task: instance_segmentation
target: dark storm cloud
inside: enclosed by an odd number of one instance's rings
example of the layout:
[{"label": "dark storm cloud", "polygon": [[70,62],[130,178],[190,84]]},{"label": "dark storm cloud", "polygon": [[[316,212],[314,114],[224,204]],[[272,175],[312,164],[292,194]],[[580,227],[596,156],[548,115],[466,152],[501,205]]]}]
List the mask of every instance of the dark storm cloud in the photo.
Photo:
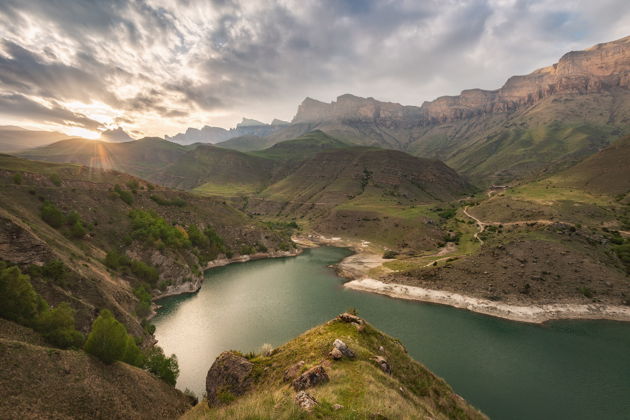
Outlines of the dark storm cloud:
[{"label": "dark storm cloud", "polygon": [[509,75],[525,73],[553,62],[566,51],[621,37],[630,25],[630,6],[626,0],[570,1],[541,0],[211,0],[0,0],[0,92],[4,97],[41,97],[65,110],[73,100],[86,104],[96,100],[118,111],[111,121],[127,125],[128,130],[154,130],[156,126],[167,127],[170,118],[175,125],[186,124],[186,118],[195,118],[188,125],[218,124],[229,125],[244,115],[266,120],[276,117],[290,119],[298,103],[306,96],[329,100],[345,92],[410,104],[473,87],[498,88]]}]

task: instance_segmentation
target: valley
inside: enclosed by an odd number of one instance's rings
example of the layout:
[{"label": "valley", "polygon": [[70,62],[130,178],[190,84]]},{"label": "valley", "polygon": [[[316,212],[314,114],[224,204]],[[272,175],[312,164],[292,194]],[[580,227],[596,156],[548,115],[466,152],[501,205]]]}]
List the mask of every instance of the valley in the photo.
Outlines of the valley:
[{"label": "valley", "polygon": [[[567,418],[616,418],[629,407],[618,389],[627,389],[627,345],[630,307],[630,36],[563,55],[555,64],[509,79],[496,90],[469,89],[414,106],[343,94],[330,103],[304,98],[290,122],[276,119],[269,124],[245,118],[231,130],[208,125],[169,136],[134,139],[121,128],[107,127],[100,141],[11,126],[0,126],[0,343],[5,369],[0,377],[0,417],[69,418],[282,418],[517,418],[539,418],[544,412]],[[39,400],[42,393],[62,403]]]}]

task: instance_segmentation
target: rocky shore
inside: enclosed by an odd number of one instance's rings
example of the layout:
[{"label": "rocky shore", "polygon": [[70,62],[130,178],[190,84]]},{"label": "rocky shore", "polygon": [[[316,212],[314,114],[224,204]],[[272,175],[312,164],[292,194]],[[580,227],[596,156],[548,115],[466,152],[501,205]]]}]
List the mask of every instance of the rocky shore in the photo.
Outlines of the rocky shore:
[{"label": "rocky shore", "polygon": [[344,286],[350,289],[380,294],[396,298],[447,305],[483,314],[521,322],[536,323],[541,323],[552,320],[567,319],[604,319],[620,321],[630,321],[630,307],[599,304],[565,304],[561,303],[555,304],[531,305],[513,305],[459,294],[446,291],[441,291],[397,284],[388,284],[375,279],[363,278],[347,282]]}]

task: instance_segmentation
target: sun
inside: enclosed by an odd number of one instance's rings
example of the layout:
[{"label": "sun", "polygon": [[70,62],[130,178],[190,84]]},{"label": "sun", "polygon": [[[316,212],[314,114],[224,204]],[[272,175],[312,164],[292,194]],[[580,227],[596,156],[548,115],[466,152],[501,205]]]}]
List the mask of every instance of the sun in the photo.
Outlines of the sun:
[{"label": "sun", "polygon": [[79,127],[69,127],[62,131],[66,134],[73,137],[80,137],[93,140],[99,139],[101,136],[101,132],[94,131]]}]

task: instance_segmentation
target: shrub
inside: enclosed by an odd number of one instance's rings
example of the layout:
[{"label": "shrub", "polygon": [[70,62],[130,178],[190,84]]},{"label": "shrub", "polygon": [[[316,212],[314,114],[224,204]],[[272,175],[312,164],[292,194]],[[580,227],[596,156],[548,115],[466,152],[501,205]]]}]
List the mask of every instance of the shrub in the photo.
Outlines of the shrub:
[{"label": "shrub", "polygon": [[175,227],[167,223],[164,219],[149,211],[137,210],[133,210],[129,213],[132,223],[132,230],[131,235],[133,239],[140,240],[149,241],[156,245],[161,241],[167,246],[176,247],[186,247],[190,246],[190,242],[184,233]]},{"label": "shrub", "polygon": [[77,348],[81,348],[85,337],[75,328],[75,311],[65,301],[56,307],[52,309],[44,311],[37,320],[36,329],[42,334],[44,338],[57,347],[66,348],[72,347]]},{"label": "shrub", "polygon": [[61,260],[51,260],[42,266],[40,270],[41,275],[46,279],[51,280],[58,284],[62,284],[65,282],[67,275],[67,270],[64,264]]},{"label": "shrub", "polygon": [[54,228],[59,228],[65,224],[66,220],[66,216],[49,201],[45,201],[42,206],[40,211],[41,217],[45,222]]},{"label": "shrub", "polygon": [[54,173],[49,176],[50,181],[56,186],[61,186],[61,179],[58,174]]},{"label": "shrub", "polygon": [[396,251],[392,250],[388,250],[384,252],[383,257],[385,259],[395,259],[398,254]]},{"label": "shrub", "polygon": [[133,196],[131,192],[124,190],[122,190],[120,186],[117,183],[114,187],[114,191],[121,200],[127,204],[131,206],[133,203]]},{"label": "shrub", "polygon": [[109,364],[122,359],[125,355],[128,338],[125,326],[116,320],[112,313],[109,310],[103,309],[93,323],[91,331],[88,336],[84,347],[85,351],[95,356],[105,363]]},{"label": "shrub", "polygon": [[17,185],[20,185],[22,182],[22,174],[20,173],[15,173],[12,178],[14,183]]},{"label": "shrub", "polygon": [[132,335],[128,334],[126,338],[125,352],[120,360],[131,365],[139,367],[143,367],[144,363],[144,356],[142,352],[136,343]]},{"label": "shrub", "polygon": [[0,316],[24,325],[31,325],[38,315],[47,308],[47,304],[43,298],[38,294],[32,286],[28,275],[22,274],[18,267],[14,266],[8,268],[5,262],[0,262]]},{"label": "shrub", "polygon": [[141,261],[136,260],[132,260],[130,265],[131,271],[136,277],[151,284],[155,284],[158,279],[158,272],[154,267],[150,266],[145,263]]},{"label": "shrub", "polygon": [[75,223],[71,225],[69,231],[72,238],[80,239],[84,237],[87,233],[87,231],[83,225],[81,221],[76,221]]},{"label": "shrub", "polygon": [[144,318],[150,314],[151,310],[151,295],[147,289],[145,285],[141,285],[133,291],[135,296],[137,297],[139,301],[136,307],[136,312],[139,317]]},{"label": "shrub", "polygon": [[153,347],[155,348],[150,349],[146,355],[145,366],[146,369],[169,384],[173,386],[176,384],[177,378],[179,375],[179,368],[177,358],[174,354],[169,357],[165,357],[163,350],[158,346]]},{"label": "shrub", "polygon": [[210,241],[208,237],[198,229],[196,225],[191,225],[187,230],[188,237],[193,246],[203,249],[210,247]]},{"label": "shrub", "polygon": [[150,199],[157,203],[158,205],[165,206],[171,206],[184,207],[186,204],[186,202],[180,198],[175,198],[171,200],[155,195],[150,195]]}]

